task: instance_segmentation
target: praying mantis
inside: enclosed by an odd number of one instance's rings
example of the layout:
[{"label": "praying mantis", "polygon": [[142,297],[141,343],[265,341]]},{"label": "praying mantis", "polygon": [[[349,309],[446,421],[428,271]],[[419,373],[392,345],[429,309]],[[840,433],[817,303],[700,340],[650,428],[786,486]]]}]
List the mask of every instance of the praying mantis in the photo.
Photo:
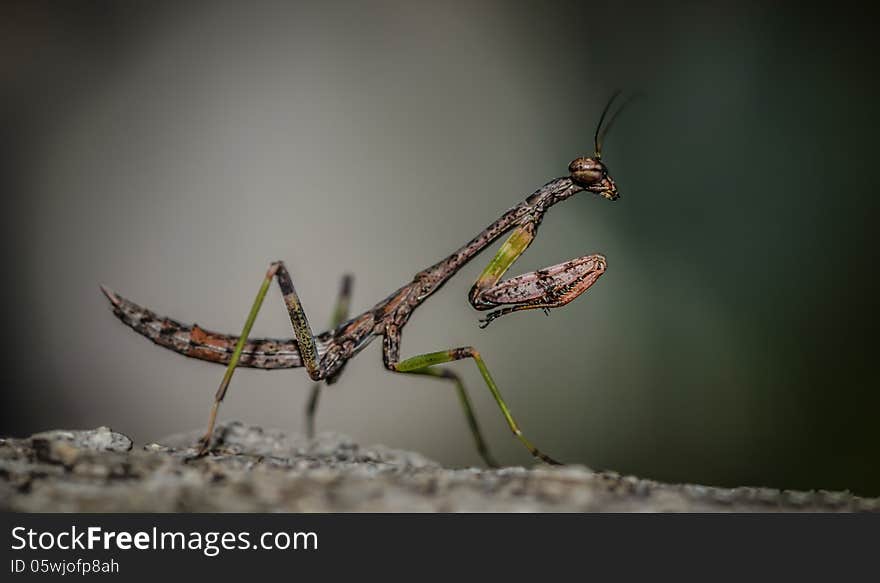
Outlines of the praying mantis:
[{"label": "praying mantis", "polygon": [[[608,102],[601,115],[594,136],[594,156],[576,158],[568,165],[569,175],[552,180],[505,213],[452,254],[414,275],[413,279],[363,313],[349,318],[352,277],[345,275],[329,330],[315,336],[283,260],[270,263],[239,337],[221,334],[158,315],[101,285],[103,291],[121,321],[156,344],[189,357],[226,365],[225,373],[216,392],[206,431],[198,443],[198,455],[208,454],[219,408],[227,393],[236,368],[281,369],[304,367],[314,384],[308,401],[306,418],[309,435],[314,432],[314,419],[322,383],[331,384],[338,380],[347,362],[378,337],[382,338],[383,365],[391,372],[431,376],[450,382],[455,387],[480,456],[490,468],[498,465],[491,455],[476,418],[468,391],[457,373],[440,365],[470,358],[475,364],[513,434],[537,460],[556,465],[557,461],[537,448],[522,432],[479,351],[471,345],[400,358],[401,332],[414,311],[479,253],[507,232],[511,232],[469,291],[468,300],[476,310],[491,311],[479,324],[482,329],[499,317],[519,311],[539,309],[546,311],[564,306],[588,290],[606,272],[607,262],[602,254],[591,254],[504,280],[505,273],[534,240],[544,216],[549,208],[585,190],[613,202],[619,197],[616,185],[601,158],[601,144],[620,108],[603,128],[603,122],[619,91]],[[251,329],[273,279],[279,284],[295,336],[289,339],[250,338]]]}]

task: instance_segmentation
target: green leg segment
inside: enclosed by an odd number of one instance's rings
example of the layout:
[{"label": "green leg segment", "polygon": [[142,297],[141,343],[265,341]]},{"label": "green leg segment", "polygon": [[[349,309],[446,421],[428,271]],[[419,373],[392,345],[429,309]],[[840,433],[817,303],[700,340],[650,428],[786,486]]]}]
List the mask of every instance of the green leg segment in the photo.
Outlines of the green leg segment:
[{"label": "green leg segment", "polygon": [[306,434],[309,439],[314,438],[315,432],[315,418],[320,397],[322,383],[314,383],[312,386],[307,403],[305,416],[306,418]]},{"label": "green leg segment", "polygon": [[535,237],[535,227],[531,222],[515,229],[503,244],[473,285],[469,293],[469,301],[476,307],[480,306],[480,295],[486,290],[494,286],[528,247]]},{"label": "green leg segment", "polygon": [[500,467],[491,455],[484,439],[475,414],[470,398],[466,389],[459,376],[452,371],[433,368],[424,368],[410,371],[399,371],[404,373],[426,375],[452,381],[456,387],[460,402],[464,411],[479,454],[484,461],[488,466],[493,468]]},{"label": "green leg segment", "polygon": [[289,275],[283,263],[279,261],[271,264],[256,296],[217,392],[210,414],[207,431],[200,441],[199,455],[204,455],[208,451],[220,404],[225,396],[256,318],[273,278],[277,277],[283,294],[304,363],[311,377],[316,380],[322,377],[318,361],[315,341]]},{"label": "green leg segment", "polygon": [[420,374],[433,374],[429,367],[471,357],[475,362],[481,374],[513,433],[525,446],[533,456],[547,463],[555,465],[561,465],[560,463],[538,450],[523,434],[509,409],[479,352],[472,347],[464,347],[419,355],[403,360],[395,365],[394,370],[401,372],[416,372]]}]

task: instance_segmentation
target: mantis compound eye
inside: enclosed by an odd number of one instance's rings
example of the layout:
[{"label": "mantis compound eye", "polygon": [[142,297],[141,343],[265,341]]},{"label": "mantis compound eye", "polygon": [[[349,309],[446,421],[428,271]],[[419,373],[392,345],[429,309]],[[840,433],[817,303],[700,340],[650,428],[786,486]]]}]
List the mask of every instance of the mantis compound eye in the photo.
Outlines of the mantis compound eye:
[{"label": "mantis compound eye", "polygon": [[606,175],[606,169],[602,163],[594,159],[586,157],[579,157],[572,161],[569,166],[569,170],[572,180],[577,184],[584,187],[588,187],[597,183]]},{"label": "mantis compound eye", "polygon": [[572,161],[569,166],[570,177],[573,182],[583,188],[599,195],[609,200],[616,200],[619,196],[615,182],[609,175],[606,167],[598,160],[594,158],[580,157]]}]

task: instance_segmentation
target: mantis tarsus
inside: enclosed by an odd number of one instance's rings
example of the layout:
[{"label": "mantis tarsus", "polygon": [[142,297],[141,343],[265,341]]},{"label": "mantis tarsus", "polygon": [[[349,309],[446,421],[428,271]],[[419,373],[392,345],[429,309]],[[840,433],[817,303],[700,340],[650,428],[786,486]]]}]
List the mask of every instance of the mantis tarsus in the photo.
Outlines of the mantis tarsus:
[{"label": "mantis tarsus", "polygon": [[[493,310],[480,322],[483,328],[502,315],[524,310],[558,308],[568,303],[589,289],[606,270],[606,258],[596,253],[501,281],[505,273],[533,241],[546,210],[584,190],[612,201],[618,198],[617,188],[601,159],[601,142],[612,120],[603,128],[603,121],[616,95],[606,104],[594,136],[595,154],[591,157],[578,157],[569,164],[569,175],[552,180],[504,214],[451,255],[415,275],[412,280],[360,315],[348,319],[348,308],[351,285],[351,276],[345,276],[330,330],[314,336],[285,264],[280,260],[270,264],[239,337],[207,331],[196,324],[188,325],[157,315],[102,286],[102,290],[112,304],[115,315],[126,324],[159,345],[187,356],[227,365],[211,410],[207,430],[200,442],[200,455],[208,452],[218,411],[237,366],[265,369],[304,368],[315,382],[307,409],[307,427],[311,434],[321,382],[331,383],[338,379],[346,363],[377,337],[383,337],[383,365],[392,372],[428,375],[451,381],[456,388],[480,455],[488,465],[495,466],[474,414],[469,395],[457,373],[434,365],[472,358],[514,435],[523,443],[533,456],[547,463],[559,464],[526,439],[504,400],[480,353],[470,345],[400,359],[401,331],[415,310],[468,262],[506,232],[512,232],[469,291],[468,300],[476,310]],[[273,278],[278,280],[296,338],[289,339],[249,339],[250,332]]]}]

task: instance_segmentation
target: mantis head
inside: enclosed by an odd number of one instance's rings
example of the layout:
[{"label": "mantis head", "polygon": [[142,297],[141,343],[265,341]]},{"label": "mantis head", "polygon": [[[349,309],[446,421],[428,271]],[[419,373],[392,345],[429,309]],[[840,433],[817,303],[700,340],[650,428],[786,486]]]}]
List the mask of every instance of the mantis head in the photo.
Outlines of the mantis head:
[{"label": "mantis head", "polygon": [[612,177],[608,173],[607,167],[600,160],[598,154],[595,158],[585,157],[579,157],[572,161],[569,166],[570,177],[572,181],[587,190],[595,193],[609,200],[616,200],[619,196],[616,185]]},{"label": "mantis head", "polygon": [[569,164],[570,179],[576,184],[609,200],[616,200],[619,196],[615,182],[609,174],[607,168],[601,161],[601,148],[603,140],[617,116],[632,99],[631,97],[621,105],[611,117],[603,129],[603,123],[612,104],[621,92],[617,91],[611,97],[605,107],[596,128],[594,139],[595,152],[593,157],[578,157]]}]

